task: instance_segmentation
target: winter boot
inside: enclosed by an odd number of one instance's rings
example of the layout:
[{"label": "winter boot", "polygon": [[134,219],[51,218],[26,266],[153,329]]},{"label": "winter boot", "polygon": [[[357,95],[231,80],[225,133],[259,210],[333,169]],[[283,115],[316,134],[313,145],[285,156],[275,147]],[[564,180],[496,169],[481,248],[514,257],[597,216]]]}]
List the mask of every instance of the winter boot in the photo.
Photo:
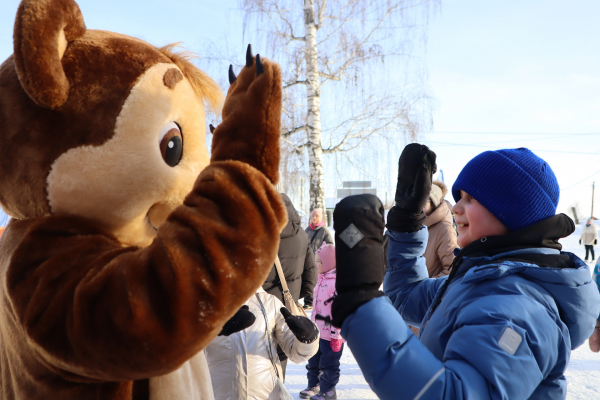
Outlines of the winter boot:
[{"label": "winter boot", "polygon": [[310,397],[315,395],[319,393],[320,389],[320,386],[317,386],[313,387],[308,387],[300,392],[298,396],[302,399],[309,399]]},{"label": "winter boot", "polygon": [[319,392],[319,393],[315,395],[310,397],[310,400],[337,400],[336,392],[335,388],[330,391],[324,392]]}]

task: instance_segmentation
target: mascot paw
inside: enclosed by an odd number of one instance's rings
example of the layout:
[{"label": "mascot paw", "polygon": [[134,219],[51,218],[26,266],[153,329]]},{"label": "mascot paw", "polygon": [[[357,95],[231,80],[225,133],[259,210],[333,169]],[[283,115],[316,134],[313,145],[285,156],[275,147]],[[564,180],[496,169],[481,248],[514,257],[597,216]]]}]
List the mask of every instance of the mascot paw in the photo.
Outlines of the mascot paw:
[{"label": "mascot paw", "polygon": [[266,59],[261,59],[260,55],[253,56],[250,44],[246,56],[246,65],[236,77],[232,65],[228,70],[230,85],[223,109],[223,122],[213,130],[213,136],[211,161],[237,160],[247,163],[259,170],[273,183],[278,182],[280,126],[282,99],[281,73],[279,65]]}]

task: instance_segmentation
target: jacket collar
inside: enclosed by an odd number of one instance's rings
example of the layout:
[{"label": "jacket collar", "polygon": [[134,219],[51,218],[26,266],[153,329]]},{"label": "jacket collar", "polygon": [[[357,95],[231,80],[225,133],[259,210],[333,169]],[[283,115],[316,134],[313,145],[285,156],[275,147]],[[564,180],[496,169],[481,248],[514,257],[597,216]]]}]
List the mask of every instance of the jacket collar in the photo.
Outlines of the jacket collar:
[{"label": "jacket collar", "polygon": [[[432,305],[431,314],[435,311],[450,283],[457,277],[464,276],[470,270],[474,268],[480,270],[486,267],[490,269],[499,267],[500,262],[494,263],[502,258],[518,256],[517,260],[530,260],[525,262],[540,266],[546,266],[542,261],[548,262],[549,257],[561,257],[561,253],[549,254],[543,254],[547,251],[540,251],[535,249],[553,249],[559,251],[563,248],[558,240],[569,235],[576,229],[572,220],[564,214],[559,214],[504,235],[485,237],[473,242],[461,249],[452,263],[450,275],[438,293],[436,302]],[[564,268],[573,265],[565,260],[564,264],[557,266]]]},{"label": "jacket collar", "polygon": [[[558,240],[569,235],[576,229],[572,220],[564,214],[559,214],[516,231],[510,232],[505,235],[484,237],[466,246],[456,255],[449,278],[449,282],[456,275],[464,275],[468,269],[486,262],[506,258],[528,262],[544,267],[544,261],[551,262],[547,256],[558,255],[562,247]],[[561,267],[569,267],[570,263],[565,259]],[[556,250],[551,253],[547,250]]]},{"label": "jacket collar", "polygon": [[336,277],[336,268],[332,268],[334,269],[328,271],[325,273],[319,273],[318,276],[323,279],[328,279],[332,278],[335,279]]}]

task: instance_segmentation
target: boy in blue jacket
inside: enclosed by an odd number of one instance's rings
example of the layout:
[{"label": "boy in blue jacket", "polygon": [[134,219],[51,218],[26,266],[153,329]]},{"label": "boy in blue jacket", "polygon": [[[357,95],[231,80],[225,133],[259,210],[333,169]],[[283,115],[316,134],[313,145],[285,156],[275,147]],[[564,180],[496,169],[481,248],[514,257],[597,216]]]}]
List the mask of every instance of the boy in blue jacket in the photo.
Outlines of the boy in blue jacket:
[{"label": "boy in blue jacket", "polygon": [[[339,326],[370,386],[381,399],[566,399],[567,383],[564,375],[571,351],[581,345],[592,333],[600,310],[600,296],[586,264],[573,254],[562,252],[558,239],[568,236],[576,227],[565,214],[555,215],[559,194],[559,186],[552,170],[543,160],[525,148],[483,152],[469,162],[458,177],[451,191],[457,203],[453,209],[459,230],[459,251],[448,277],[429,279],[423,255],[427,241],[423,209],[431,187],[431,178],[436,169],[435,154],[424,145],[410,144],[401,154],[395,205],[388,214],[388,234],[387,272],[384,272],[383,245],[384,211],[380,201],[372,195],[351,196],[341,201],[333,212],[338,272],[336,287],[338,295],[332,305],[333,326]],[[413,335],[406,323],[420,328],[419,339]],[[385,294],[378,290],[382,282]]]}]

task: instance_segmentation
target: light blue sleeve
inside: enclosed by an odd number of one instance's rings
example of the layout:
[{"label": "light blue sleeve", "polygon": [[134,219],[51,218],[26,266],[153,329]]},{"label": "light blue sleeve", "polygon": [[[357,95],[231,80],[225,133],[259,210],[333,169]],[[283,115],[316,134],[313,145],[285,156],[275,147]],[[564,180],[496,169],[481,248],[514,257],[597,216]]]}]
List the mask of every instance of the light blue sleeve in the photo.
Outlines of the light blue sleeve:
[{"label": "light blue sleeve", "polygon": [[[600,293],[600,258],[595,265],[593,272],[593,279]],[[600,316],[596,319],[600,320]]]},{"label": "light blue sleeve", "polygon": [[388,265],[383,284],[384,293],[389,297],[392,303],[408,324],[420,328],[422,320],[434,300],[436,294],[447,278],[429,279],[425,260],[423,256],[428,240],[428,230],[424,226],[420,231],[412,233],[405,233],[393,231],[388,231],[389,240],[387,257]]},{"label": "light blue sleeve", "polygon": [[[556,325],[549,320],[545,311],[541,312],[539,305],[534,306],[537,312],[535,320],[523,327],[495,314],[484,316],[498,304],[496,298],[482,305],[483,311],[479,311],[477,305],[465,310],[459,317],[460,324],[449,339],[443,361],[438,360],[410,331],[408,327],[387,298],[381,296],[366,303],[344,321],[342,332],[369,385],[381,400],[412,399],[416,400],[495,399],[527,399],[535,392],[543,379],[556,364],[559,352],[547,350],[561,348],[563,357],[568,362],[569,348],[560,339]],[[514,354],[510,354],[497,343],[507,328],[512,329],[524,338]],[[520,299],[514,299],[520,307],[530,308],[531,304],[519,304]],[[530,331],[532,324],[542,324]],[[524,312],[523,317],[530,316],[529,312]]]}]

